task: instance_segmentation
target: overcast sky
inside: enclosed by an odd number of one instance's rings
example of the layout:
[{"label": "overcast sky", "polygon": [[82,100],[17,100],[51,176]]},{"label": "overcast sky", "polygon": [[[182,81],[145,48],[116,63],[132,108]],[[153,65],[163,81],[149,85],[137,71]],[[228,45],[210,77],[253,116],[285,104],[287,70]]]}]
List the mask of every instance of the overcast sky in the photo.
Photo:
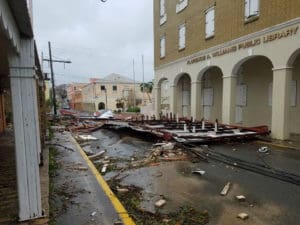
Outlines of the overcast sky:
[{"label": "overcast sky", "polygon": [[[135,62],[136,79],[142,81],[142,62],[141,55],[144,54],[145,70],[145,81],[149,81],[154,78],[153,61],[153,13],[152,0],[107,0],[106,4],[98,0],[34,0],[34,22],[35,36],[40,55],[43,50],[45,58],[48,58],[48,41],[51,41],[53,58],[58,59],[71,60],[73,64],[54,64],[54,68],[57,84],[76,82],[87,82],[89,77],[103,77],[111,73],[117,73],[133,78],[133,58]],[[44,71],[49,73],[49,65],[44,62]]]}]

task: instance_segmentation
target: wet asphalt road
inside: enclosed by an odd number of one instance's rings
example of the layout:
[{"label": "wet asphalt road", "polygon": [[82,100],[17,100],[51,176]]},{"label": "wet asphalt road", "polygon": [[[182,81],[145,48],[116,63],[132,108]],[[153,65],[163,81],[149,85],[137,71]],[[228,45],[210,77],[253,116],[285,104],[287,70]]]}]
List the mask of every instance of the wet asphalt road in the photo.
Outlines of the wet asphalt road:
[{"label": "wet asphalt road", "polygon": [[64,146],[74,149],[75,151],[68,150],[57,147],[59,153],[57,159],[62,167],[58,171],[58,175],[54,180],[54,184],[60,194],[56,196],[56,207],[58,208],[59,214],[56,219],[56,225],[111,225],[120,220],[118,215],[115,210],[110,201],[101,188],[92,174],[90,170],[78,170],[79,167],[87,167],[85,162],[70,139],[70,133],[64,132],[64,134],[58,134],[54,137],[56,142]]},{"label": "wet asphalt road", "polygon": [[[183,206],[188,205],[192,206],[199,210],[207,210],[211,217],[209,225],[237,225],[241,224],[254,225],[298,225],[300,220],[300,190],[299,186],[278,180],[245,170],[237,168],[218,162],[210,160],[209,163],[202,162],[196,163],[192,163],[188,161],[180,162],[160,163],[160,165],[155,167],[145,167],[124,172],[127,177],[123,179],[122,185],[134,185],[142,188],[143,199],[141,207],[150,211],[155,212],[154,203],[163,196],[167,199],[167,203],[161,211],[166,212],[174,211]],[[265,163],[274,168],[282,170],[300,175],[300,151],[279,149],[271,146],[268,154],[262,154],[257,151],[261,145],[250,142],[248,143],[225,144],[209,146],[212,150],[252,162]],[[142,141],[133,137],[126,136],[107,130],[102,130],[93,134],[101,139],[94,143],[102,149],[106,149],[111,156],[127,160],[132,157],[138,159],[141,153],[147,154],[147,148],[151,148],[151,143]],[[226,182],[231,182],[232,186],[227,196],[223,197],[219,195]],[[237,214],[242,212],[249,213],[249,220],[243,221],[236,218]],[[206,172],[204,176],[192,174],[192,170],[200,169]],[[234,197],[238,195],[243,195],[247,198],[245,202],[238,202]],[[105,177],[109,177],[108,173]]]},{"label": "wet asphalt road", "polygon": [[[147,167],[124,171],[121,177],[127,176],[123,179],[122,184],[127,185],[134,185],[142,188],[143,199],[140,208],[155,212],[154,202],[163,197],[167,199],[167,204],[160,210],[165,213],[175,211],[180,207],[189,205],[201,211],[206,209],[210,215],[209,225],[298,225],[300,220],[300,190],[299,186],[278,180],[238,168],[232,167],[222,163],[210,160],[209,163],[202,162],[192,163],[188,161],[178,162],[164,162],[154,167]],[[64,150],[60,152],[59,158],[65,167],[56,183],[61,186],[66,182],[72,185],[70,189],[77,193],[76,197],[72,198],[67,211],[57,218],[57,224],[111,224],[118,219],[117,214],[89,171],[71,171],[67,168],[77,162],[84,164],[79,153]],[[256,151],[261,145],[252,143],[227,144],[208,146],[213,150],[251,162],[266,163],[272,167],[300,175],[300,152],[280,149],[271,146],[269,154],[261,154]],[[92,142],[90,147],[92,151],[108,150],[106,154],[111,158],[117,159],[119,166],[127,166],[132,159],[137,160],[148,154],[152,144],[134,137],[119,134],[109,130],[101,130],[93,133],[99,140]],[[223,197],[219,194],[224,186],[229,180],[232,184],[229,194]],[[236,218],[237,214],[242,212],[249,213],[249,220],[243,221]],[[194,169],[200,169],[206,172],[204,176],[192,174]],[[247,198],[245,202],[239,202],[235,199],[235,195],[243,195]],[[72,147],[66,137],[60,138],[64,145]],[[106,178],[113,176],[114,172],[106,173]],[[94,218],[90,216],[93,211],[97,212]]]}]

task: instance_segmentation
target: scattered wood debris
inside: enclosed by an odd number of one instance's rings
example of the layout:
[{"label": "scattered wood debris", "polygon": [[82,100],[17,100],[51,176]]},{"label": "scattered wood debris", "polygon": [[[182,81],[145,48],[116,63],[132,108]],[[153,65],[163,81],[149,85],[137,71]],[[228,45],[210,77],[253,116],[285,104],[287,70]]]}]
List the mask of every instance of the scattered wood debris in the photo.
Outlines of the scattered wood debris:
[{"label": "scattered wood debris", "polygon": [[235,197],[239,202],[244,202],[246,199],[246,197],[242,195],[239,195]]},{"label": "scattered wood debris", "polygon": [[238,218],[242,220],[245,220],[249,218],[249,215],[246,213],[240,213],[237,215],[237,219]]},{"label": "scattered wood debris", "polygon": [[166,200],[162,199],[158,200],[155,204],[155,206],[159,208],[165,205],[166,204]]},{"label": "scattered wood debris", "polygon": [[221,192],[220,195],[222,196],[226,196],[229,191],[231,184],[231,182],[228,182],[224,187]]}]

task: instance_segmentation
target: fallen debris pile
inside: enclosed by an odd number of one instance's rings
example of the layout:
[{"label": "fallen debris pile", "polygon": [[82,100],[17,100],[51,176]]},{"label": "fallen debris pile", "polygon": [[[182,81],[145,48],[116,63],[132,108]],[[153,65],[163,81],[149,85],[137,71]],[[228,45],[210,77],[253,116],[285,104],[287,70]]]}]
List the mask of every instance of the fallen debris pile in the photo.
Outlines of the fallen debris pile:
[{"label": "fallen debris pile", "polygon": [[181,161],[188,160],[189,158],[187,154],[180,148],[176,145],[176,143],[169,142],[167,143],[158,143],[153,145],[153,149],[150,152],[146,157],[145,159],[139,161],[135,161],[131,163],[134,168],[149,165],[153,165],[153,163],[156,163],[162,161]]}]

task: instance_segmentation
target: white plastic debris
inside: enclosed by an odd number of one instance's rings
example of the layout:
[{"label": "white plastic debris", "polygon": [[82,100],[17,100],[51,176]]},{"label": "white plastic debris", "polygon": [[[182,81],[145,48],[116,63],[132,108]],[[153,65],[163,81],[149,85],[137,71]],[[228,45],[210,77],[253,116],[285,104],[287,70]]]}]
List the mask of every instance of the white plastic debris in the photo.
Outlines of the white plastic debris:
[{"label": "white plastic debris", "polygon": [[250,216],[246,213],[239,213],[237,216],[237,218],[244,220],[248,219],[249,217]]},{"label": "white plastic debris", "polygon": [[192,171],[192,173],[200,174],[202,177],[206,172],[203,170],[194,170],[196,171]]},{"label": "white plastic debris", "polygon": [[95,210],[91,215],[93,218],[95,216],[97,212]]},{"label": "white plastic debris", "polygon": [[157,207],[161,207],[166,204],[166,200],[162,199],[161,199],[155,203],[156,208]]},{"label": "white plastic debris", "polygon": [[102,168],[101,173],[106,173],[106,169],[107,171],[108,164],[105,164]]},{"label": "white plastic debris", "polygon": [[109,110],[105,112],[98,117],[100,119],[110,119],[114,117],[114,115],[111,110]]},{"label": "white plastic debris", "polygon": [[241,202],[245,201],[246,199],[246,197],[242,195],[238,195],[237,197],[236,195],[236,199]]},{"label": "white plastic debris", "polygon": [[269,150],[270,149],[266,146],[262,146],[264,147],[261,147],[257,150],[261,153],[267,153]]},{"label": "white plastic debris", "polygon": [[86,141],[91,140],[97,140],[97,138],[91,135],[78,135],[78,137],[82,140]]}]

